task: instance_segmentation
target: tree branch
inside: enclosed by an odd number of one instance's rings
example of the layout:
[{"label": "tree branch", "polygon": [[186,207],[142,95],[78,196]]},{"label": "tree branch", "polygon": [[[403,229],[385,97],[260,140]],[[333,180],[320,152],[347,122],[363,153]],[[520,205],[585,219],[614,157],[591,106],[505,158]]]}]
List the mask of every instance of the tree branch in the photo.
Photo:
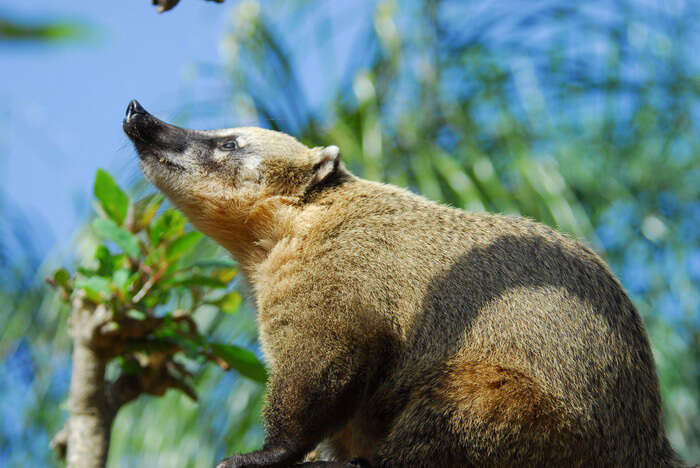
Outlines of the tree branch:
[{"label": "tree branch", "polygon": [[[155,5],[158,12],[162,13],[171,9],[175,7],[179,2],[179,0],[151,0],[153,5]],[[224,0],[206,0],[211,1],[218,3],[223,3]]]},{"label": "tree branch", "polygon": [[[73,362],[69,398],[69,418],[64,426],[51,441],[51,446],[61,458],[65,457],[68,466],[72,468],[103,468],[106,462],[112,423],[119,409],[143,394],[162,395],[170,388],[178,389],[196,401],[197,396],[194,390],[185,380],[190,374],[184,366],[174,361],[174,354],[182,349],[177,344],[148,339],[148,335],[165,322],[163,318],[149,317],[143,320],[137,320],[121,315],[117,317],[107,304],[96,305],[86,298],[84,293],[77,292],[73,300],[70,321],[70,334],[73,340]],[[110,359],[129,350],[133,348],[128,358],[136,371],[123,374],[112,382],[105,381],[105,368]],[[187,316],[177,316],[174,320],[185,325],[189,332],[196,332],[196,323]]]}]

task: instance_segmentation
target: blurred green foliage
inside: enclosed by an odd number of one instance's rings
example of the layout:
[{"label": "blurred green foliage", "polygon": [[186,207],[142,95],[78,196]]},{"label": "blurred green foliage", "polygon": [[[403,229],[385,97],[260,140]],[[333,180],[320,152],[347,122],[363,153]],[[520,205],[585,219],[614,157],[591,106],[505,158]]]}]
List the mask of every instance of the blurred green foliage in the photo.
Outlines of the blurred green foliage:
[{"label": "blurred green foliage", "polygon": [[[436,0],[354,2],[298,1],[241,2],[232,8],[230,27],[222,39],[224,67],[201,67],[201,78],[218,80],[222,89],[204,103],[183,103],[180,121],[215,115],[222,125],[258,124],[292,133],[310,145],[337,144],[348,167],[359,175],[408,187],[433,199],[469,209],[518,213],[545,222],[586,241],[607,259],[643,315],[650,334],[662,386],[667,430],[673,445],[686,460],[700,462],[700,130],[700,69],[696,51],[700,11],[692,1],[646,2],[640,0],[576,2],[471,2]],[[261,386],[206,366],[194,378],[202,401],[195,405],[174,391],[157,400],[142,399],[124,408],[115,424],[110,466],[207,466],[227,454],[254,449],[263,439],[258,415],[262,404]],[[47,447],[48,436],[61,426],[62,411],[57,405],[66,395],[68,343],[56,296],[35,287],[18,291],[0,287],[0,300],[13,311],[0,334],[4,359],[1,370],[8,378],[0,392],[32,391],[29,410],[7,409],[5,427],[0,429],[0,456],[11,466],[52,463]],[[203,309],[210,339],[249,348],[256,342],[252,310],[245,302],[236,316]],[[94,254],[97,240],[87,229],[77,240],[78,263]],[[191,259],[222,257],[226,254],[204,239],[188,254]],[[322,107],[310,104],[305,92],[326,87],[331,96]],[[117,216],[124,211],[119,202],[110,208]],[[11,442],[27,453],[8,452]],[[128,242],[115,235],[114,241],[130,249]],[[11,432],[19,424],[23,434]]]},{"label": "blurred green foliage", "polygon": [[4,18],[0,15],[0,41],[12,41],[53,42],[71,40],[79,40],[85,38],[88,32],[84,26],[75,23],[65,22],[56,22],[34,23],[8,18]]},{"label": "blurred green foliage", "polygon": [[96,305],[104,304],[110,312],[110,319],[101,327],[103,338],[107,339],[111,349],[107,351],[120,369],[110,380],[115,381],[121,374],[148,374],[167,376],[155,380],[167,379],[191,398],[196,399],[196,393],[189,384],[197,363],[212,361],[227,370],[233,368],[243,375],[264,385],[267,377],[265,367],[252,352],[238,346],[209,341],[207,329],[197,322],[197,312],[206,306],[231,314],[238,314],[242,295],[236,291],[225,291],[228,285],[239,273],[233,261],[192,259],[189,255],[203,238],[201,233],[194,231],[185,232],[186,220],[179,211],[169,209],[156,216],[164,199],[160,194],[150,195],[132,203],[127,195],[107,172],[98,168],[94,186],[99,216],[91,222],[92,230],[101,241],[83,266],[79,267],[73,277],[63,267],[54,272],[48,282],[60,291],[61,296],[69,305],[74,294],[80,294]]}]

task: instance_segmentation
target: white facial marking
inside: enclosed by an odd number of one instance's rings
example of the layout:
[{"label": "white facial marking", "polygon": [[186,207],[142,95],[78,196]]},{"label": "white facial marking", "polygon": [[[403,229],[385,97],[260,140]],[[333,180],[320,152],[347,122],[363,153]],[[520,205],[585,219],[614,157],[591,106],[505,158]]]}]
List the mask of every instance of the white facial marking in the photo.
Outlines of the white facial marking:
[{"label": "white facial marking", "polygon": [[245,185],[252,183],[256,183],[260,176],[258,168],[259,168],[261,160],[259,156],[248,156],[242,159],[242,164],[240,174],[239,174],[241,182]]},{"label": "white facial marking", "polygon": [[243,160],[243,167],[248,170],[257,172],[257,170],[259,166],[261,161],[260,157],[256,156],[248,156],[250,157],[245,157]]},{"label": "white facial marking", "polygon": [[224,161],[229,158],[229,154],[225,152],[221,151],[215,150],[212,155],[212,159],[219,163]]},{"label": "white facial marking", "polygon": [[232,135],[235,129],[233,128],[229,128],[225,129],[219,129],[202,131],[205,133],[214,137],[223,137],[227,136]]}]

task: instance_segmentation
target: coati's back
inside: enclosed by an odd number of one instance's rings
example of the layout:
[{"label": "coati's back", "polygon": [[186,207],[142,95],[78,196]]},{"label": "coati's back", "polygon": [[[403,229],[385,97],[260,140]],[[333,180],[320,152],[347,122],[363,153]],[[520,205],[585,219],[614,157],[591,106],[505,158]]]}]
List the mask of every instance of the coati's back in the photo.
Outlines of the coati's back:
[{"label": "coati's back", "polygon": [[[542,225],[523,218],[469,213],[430,202],[400,188],[355,179],[327,192],[316,202],[327,208],[312,216],[303,261],[314,266],[304,278],[322,298],[341,290],[349,310],[358,310],[356,329],[377,339],[374,366],[376,387],[368,386],[365,402],[347,430],[334,439],[335,451],[366,455],[390,466],[402,466],[402,460],[434,460],[434,466],[493,466],[555,463],[603,466],[662,466],[675,460],[663,432],[658,384],[646,333],[632,303],[599,257],[581,244]],[[361,452],[377,443],[381,446],[377,455]],[[357,431],[373,435],[358,443]]]}]

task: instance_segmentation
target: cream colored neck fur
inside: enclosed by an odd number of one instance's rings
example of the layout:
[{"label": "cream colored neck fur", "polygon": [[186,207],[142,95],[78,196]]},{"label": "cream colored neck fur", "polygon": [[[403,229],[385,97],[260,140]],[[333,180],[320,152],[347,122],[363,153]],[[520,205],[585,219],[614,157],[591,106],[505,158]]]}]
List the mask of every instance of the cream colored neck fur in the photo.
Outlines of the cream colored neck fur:
[{"label": "cream colored neck fur", "polygon": [[181,208],[198,229],[211,237],[228,250],[239,263],[248,278],[252,277],[256,269],[268,256],[270,252],[281,240],[296,237],[305,223],[299,223],[302,213],[296,197],[273,196],[240,198],[228,200],[199,200],[189,203],[182,203]]}]

